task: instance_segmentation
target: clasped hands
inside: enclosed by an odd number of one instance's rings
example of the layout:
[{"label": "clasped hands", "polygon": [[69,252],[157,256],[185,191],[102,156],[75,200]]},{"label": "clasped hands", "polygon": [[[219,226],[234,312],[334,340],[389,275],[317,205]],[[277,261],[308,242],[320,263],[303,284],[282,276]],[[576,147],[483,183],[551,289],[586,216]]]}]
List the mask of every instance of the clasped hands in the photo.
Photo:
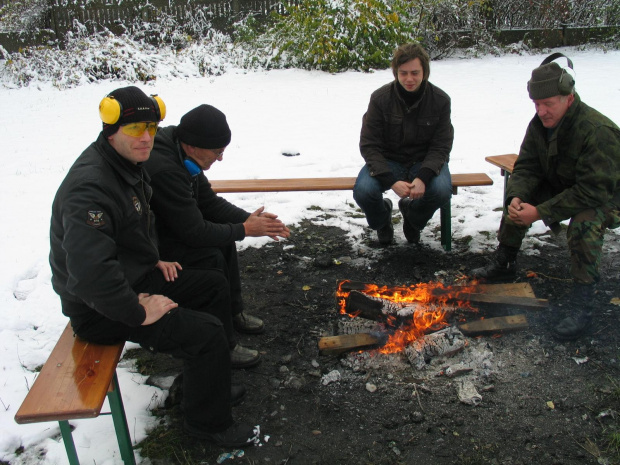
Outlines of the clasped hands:
[{"label": "clasped hands", "polygon": [[415,178],[411,183],[404,181],[398,181],[392,185],[392,189],[400,199],[408,198],[412,200],[417,200],[423,197],[425,192],[425,184],[419,178]]},{"label": "clasped hands", "polygon": [[520,198],[514,197],[508,206],[508,216],[514,223],[520,226],[530,226],[534,222],[541,219],[541,218],[536,207],[528,203],[523,202]]}]

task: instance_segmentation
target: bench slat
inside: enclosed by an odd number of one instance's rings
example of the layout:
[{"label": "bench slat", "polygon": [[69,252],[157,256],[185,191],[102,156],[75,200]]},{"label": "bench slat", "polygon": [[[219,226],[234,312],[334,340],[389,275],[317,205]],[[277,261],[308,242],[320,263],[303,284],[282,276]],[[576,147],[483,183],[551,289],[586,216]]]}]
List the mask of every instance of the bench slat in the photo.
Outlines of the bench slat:
[{"label": "bench slat", "polygon": [[98,417],[105,398],[116,370],[116,366],[121,356],[124,344],[108,345],[91,344],[73,336],[73,331],[69,322],[14,418],[18,424],[28,423]]},{"label": "bench slat", "polygon": [[488,156],[484,158],[488,162],[511,174],[514,168],[515,162],[518,156],[517,154],[505,154],[503,155]]},{"label": "bench slat", "polygon": [[[278,179],[251,179],[229,180],[216,180],[210,181],[212,189],[218,193],[274,192],[301,191],[352,190],[357,177],[333,177],[331,178],[300,178]],[[468,186],[479,186],[492,185],[493,182],[489,176],[484,173],[466,173],[462,174],[452,174],[452,182],[453,188]]]}]

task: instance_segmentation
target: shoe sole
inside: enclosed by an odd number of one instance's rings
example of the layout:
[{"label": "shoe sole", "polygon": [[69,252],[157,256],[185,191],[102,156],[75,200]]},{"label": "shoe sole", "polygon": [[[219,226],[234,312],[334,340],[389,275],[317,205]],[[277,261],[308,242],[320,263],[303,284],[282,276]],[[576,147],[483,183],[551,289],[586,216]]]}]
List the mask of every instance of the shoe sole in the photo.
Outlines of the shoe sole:
[{"label": "shoe sole", "polygon": [[259,328],[260,329],[249,329],[234,325],[235,330],[241,333],[253,335],[265,333],[265,330],[264,326]]},{"label": "shoe sole", "polygon": [[250,368],[255,366],[261,363],[262,359],[262,358],[259,353],[259,356],[255,359],[247,362],[239,363],[231,363],[231,368],[236,369],[241,369]]},{"label": "shoe sole", "polygon": [[245,447],[251,445],[251,440],[246,440],[245,442],[237,441],[223,442],[215,441],[210,435],[198,433],[191,430],[184,426],[183,431],[189,436],[198,440],[205,441],[218,447]]}]

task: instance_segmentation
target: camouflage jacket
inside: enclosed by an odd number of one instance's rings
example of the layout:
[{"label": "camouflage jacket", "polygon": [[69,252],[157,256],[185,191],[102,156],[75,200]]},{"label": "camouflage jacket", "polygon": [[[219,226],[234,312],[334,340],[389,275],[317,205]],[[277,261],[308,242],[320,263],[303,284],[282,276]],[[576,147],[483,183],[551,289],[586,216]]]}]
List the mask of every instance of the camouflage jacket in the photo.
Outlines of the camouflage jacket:
[{"label": "camouflage jacket", "polygon": [[586,209],[598,207],[610,203],[620,206],[620,129],[608,118],[582,102],[576,93],[575,100],[558,126],[549,137],[549,132],[542,124],[537,115],[529,123],[512,175],[509,180],[505,201],[507,206],[513,198],[517,197],[528,203],[532,203],[537,193],[543,190],[550,193],[549,199],[537,205],[537,209],[544,223],[548,226],[556,222],[565,220]]}]

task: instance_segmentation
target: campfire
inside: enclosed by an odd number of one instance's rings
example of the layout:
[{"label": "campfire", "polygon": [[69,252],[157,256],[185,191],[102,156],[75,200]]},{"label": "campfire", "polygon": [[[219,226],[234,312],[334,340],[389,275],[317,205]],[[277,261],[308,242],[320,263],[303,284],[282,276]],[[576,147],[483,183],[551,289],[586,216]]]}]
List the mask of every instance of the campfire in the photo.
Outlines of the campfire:
[{"label": "campfire", "polygon": [[376,284],[356,283],[346,280],[338,283],[336,294],[337,303],[341,314],[354,318],[360,317],[376,321],[383,324],[387,334],[387,339],[378,351],[382,353],[390,353],[399,352],[428,333],[436,331],[447,326],[447,317],[459,307],[475,312],[476,310],[466,298],[475,291],[475,286],[462,286],[454,287],[446,286],[441,283],[422,283],[409,286],[380,286]]},{"label": "campfire", "polygon": [[412,365],[421,368],[431,356],[451,354],[463,349],[468,343],[463,333],[471,335],[527,328],[527,321],[524,314],[482,319],[453,326],[448,323],[449,317],[458,311],[473,315],[477,314],[480,303],[499,306],[547,307],[547,301],[535,297],[528,283],[489,285],[475,283],[463,286],[447,286],[440,282],[420,283],[407,286],[389,286],[344,280],[337,283],[336,302],[340,314],[346,317],[339,321],[339,335],[320,338],[319,349],[322,354],[339,354],[345,352],[371,350],[382,355],[404,353]]}]

